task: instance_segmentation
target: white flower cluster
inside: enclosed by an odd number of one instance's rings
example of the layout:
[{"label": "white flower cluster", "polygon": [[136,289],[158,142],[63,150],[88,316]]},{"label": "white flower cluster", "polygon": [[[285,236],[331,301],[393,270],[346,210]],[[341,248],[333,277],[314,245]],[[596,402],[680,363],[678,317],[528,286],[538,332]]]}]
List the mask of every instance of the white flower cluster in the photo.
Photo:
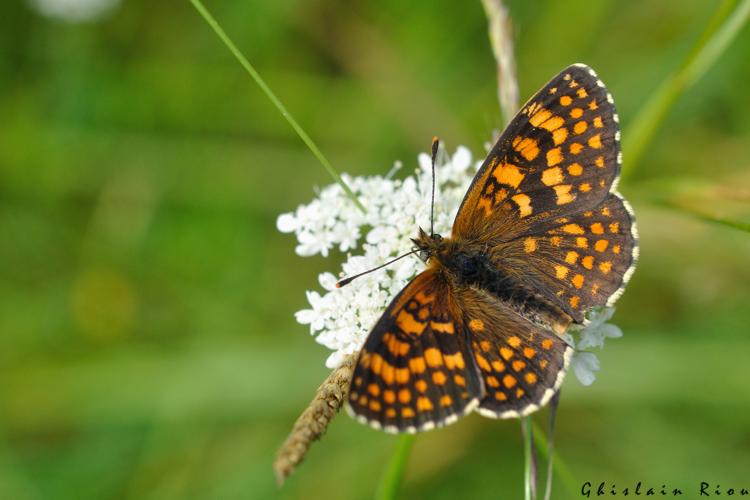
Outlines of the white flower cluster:
[{"label": "white flower cluster", "polygon": [[[348,252],[346,261],[342,264],[340,276],[350,276],[378,266],[391,259],[412,249],[411,238],[416,236],[419,226],[429,230],[432,184],[430,156],[423,153],[418,156],[419,169],[402,180],[391,178],[402,165],[398,162],[388,175],[365,177],[342,176],[367,211],[361,211],[338,184],[327,185],[310,204],[299,206],[295,212],[282,214],[277,221],[278,230],[285,233],[295,233],[298,243],[296,251],[299,256],[321,255],[327,257],[332,249]],[[324,292],[306,291],[311,308],[296,312],[298,323],[310,325],[310,330],[318,342],[334,351],[326,361],[327,368],[335,368],[349,355],[360,349],[371,329],[391,300],[425,265],[415,256],[410,256],[382,269],[359,278],[355,284],[339,289],[334,286],[339,278],[330,272],[319,275],[319,282]],[[435,208],[435,233],[449,234],[458,208],[481,162],[473,162],[471,152],[461,145],[451,157],[440,153],[436,173]],[[579,336],[578,349],[602,346],[605,337],[618,337],[622,335],[618,327],[604,324],[613,314],[612,308],[592,312],[589,325],[576,331]],[[573,359],[573,370],[583,384],[588,385],[593,382],[599,364],[595,354],[578,351]]]}]

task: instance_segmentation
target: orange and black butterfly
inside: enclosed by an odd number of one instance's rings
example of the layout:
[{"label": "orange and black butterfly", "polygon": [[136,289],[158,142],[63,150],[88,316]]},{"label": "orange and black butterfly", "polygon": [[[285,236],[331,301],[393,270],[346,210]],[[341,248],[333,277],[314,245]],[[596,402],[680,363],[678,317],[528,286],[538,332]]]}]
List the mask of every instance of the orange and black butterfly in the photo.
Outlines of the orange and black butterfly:
[{"label": "orange and black butterfly", "polygon": [[573,350],[561,337],[571,323],[585,323],[585,313],[593,307],[613,305],[633,272],[638,254],[636,226],[632,210],[616,189],[621,166],[620,133],[612,96],[591,68],[578,63],[563,70],[526,103],[495,144],[474,179],[458,211],[450,238],[421,231],[414,242],[428,269],[416,276],[395,298],[370,333],[359,356],[348,395],[348,410],[363,422],[390,432],[416,432],[446,425],[476,408],[484,416],[499,418],[524,416],[544,406],[560,387]]}]

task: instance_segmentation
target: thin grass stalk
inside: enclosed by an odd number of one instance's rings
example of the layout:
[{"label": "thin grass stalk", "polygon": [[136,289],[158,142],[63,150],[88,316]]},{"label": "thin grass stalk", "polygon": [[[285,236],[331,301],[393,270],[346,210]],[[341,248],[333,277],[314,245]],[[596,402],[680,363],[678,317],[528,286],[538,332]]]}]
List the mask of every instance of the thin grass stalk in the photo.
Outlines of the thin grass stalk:
[{"label": "thin grass stalk", "polygon": [[316,144],[300,125],[263,79],[254,67],[241,52],[212,15],[205,7],[200,0],[189,0],[203,18],[251,77],[282,115],[336,183],[338,183],[361,212],[366,213],[365,208],[338,172],[323,154]]},{"label": "thin grass stalk", "polygon": [[374,498],[377,500],[392,500],[396,498],[403,478],[413,444],[416,437],[414,434],[404,434],[399,437],[394,451],[383,473],[377,486]]},{"label": "thin grass stalk", "polygon": [[623,180],[631,180],[639,170],[642,157],[668,113],[680,95],[704,75],[711,65],[715,63],[735,38],[750,16],[750,0],[743,0],[734,10],[727,14],[735,2],[731,0],[725,0],[708,23],[704,32],[679,69],[665,80],[651,96],[633,121],[626,134],[623,135],[623,149],[627,159],[622,174]]}]

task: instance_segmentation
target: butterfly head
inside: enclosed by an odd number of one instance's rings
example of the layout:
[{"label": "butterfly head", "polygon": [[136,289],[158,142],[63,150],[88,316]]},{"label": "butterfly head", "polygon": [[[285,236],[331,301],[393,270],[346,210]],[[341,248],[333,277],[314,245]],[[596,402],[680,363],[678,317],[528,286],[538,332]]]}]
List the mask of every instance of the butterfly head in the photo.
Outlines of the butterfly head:
[{"label": "butterfly head", "polygon": [[420,228],[418,238],[412,238],[412,242],[416,245],[414,251],[418,251],[418,256],[423,262],[427,262],[432,257],[440,253],[442,248],[444,247],[444,242],[443,237],[439,234],[429,234]]}]

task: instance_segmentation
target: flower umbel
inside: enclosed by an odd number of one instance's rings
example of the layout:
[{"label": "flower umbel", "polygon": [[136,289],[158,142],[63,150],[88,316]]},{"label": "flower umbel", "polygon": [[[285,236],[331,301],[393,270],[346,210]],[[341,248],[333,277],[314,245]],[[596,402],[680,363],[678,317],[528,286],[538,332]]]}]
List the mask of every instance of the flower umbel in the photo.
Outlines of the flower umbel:
[{"label": "flower umbel", "polygon": [[[430,156],[426,154],[419,154],[417,171],[403,179],[392,179],[391,175],[364,177],[343,176],[358,198],[367,208],[366,214],[361,213],[336,183],[320,190],[317,197],[309,204],[299,206],[295,212],[283,214],[278,218],[277,227],[281,232],[294,232],[298,241],[296,252],[303,257],[320,254],[325,257],[334,247],[344,252],[356,251],[358,255],[347,254],[347,260],[341,266],[342,275],[352,275],[375,267],[412,248],[411,238],[417,234],[418,226],[429,228],[432,181]],[[295,317],[300,323],[310,325],[310,330],[318,342],[333,350],[326,363],[329,368],[336,368],[346,356],[359,350],[370,330],[390,301],[425,265],[414,255],[401,260],[388,267],[358,279],[355,285],[340,289],[334,288],[338,277],[331,273],[322,273],[318,280],[325,293],[307,291],[307,297],[311,307],[297,312]],[[452,156],[444,155],[436,168],[435,232],[448,234],[461,201],[479,165],[472,161],[470,150],[459,146]],[[398,163],[391,173],[400,168]]]}]

